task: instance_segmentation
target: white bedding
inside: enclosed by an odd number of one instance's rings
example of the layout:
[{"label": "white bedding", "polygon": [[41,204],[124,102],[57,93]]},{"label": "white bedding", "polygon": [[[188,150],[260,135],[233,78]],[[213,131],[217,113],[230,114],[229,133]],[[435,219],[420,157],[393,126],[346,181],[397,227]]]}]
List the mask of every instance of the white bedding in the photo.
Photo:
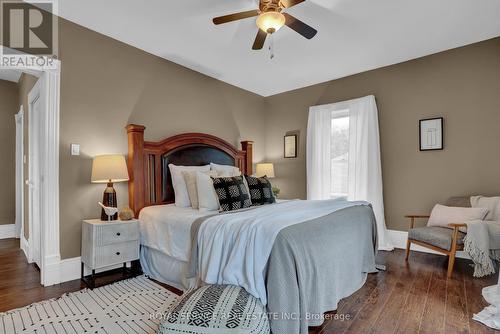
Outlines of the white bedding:
[{"label": "white bedding", "polygon": [[370,205],[366,202],[353,202],[333,200],[291,201],[283,203],[263,206],[251,210],[238,212],[233,214],[222,214],[208,218],[200,227],[198,235],[198,276],[204,282],[210,284],[230,284],[243,287],[251,294],[261,300],[264,306],[267,302],[265,279],[266,267],[276,237],[281,230],[289,226],[315,219],[345,208],[362,205]]},{"label": "white bedding", "polygon": [[[324,216],[344,208],[360,205],[370,205],[366,202],[352,202],[333,200],[311,201],[301,201],[297,200],[258,207],[252,210],[216,215],[207,219],[201,226],[198,235],[198,278],[209,284],[232,284],[242,287],[266,304],[267,300],[265,285],[265,269],[276,237],[283,228]],[[217,211],[201,211],[191,208],[183,208],[172,205],[149,206],[142,210],[139,217],[140,222],[141,244],[160,253],[155,255],[156,260],[162,254],[187,264],[191,256],[191,227],[194,221],[203,216],[214,215]],[[159,263],[145,263],[147,268],[157,268]],[[184,274],[185,269],[182,265],[175,277]],[[176,278],[177,283],[187,286],[183,279]],[[143,257],[140,261],[158,261],[151,258]]]},{"label": "white bedding", "polygon": [[183,261],[178,260],[163,253],[145,246],[142,246],[140,252],[140,259],[142,270],[148,277],[181,290],[186,290],[189,286],[186,280],[186,273],[188,269],[188,263]]},{"label": "white bedding", "polygon": [[141,244],[155,250],[181,261],[188,261],[190,257],[191,247],[191,236],[190,231],[192,223],[198,218],[204,216],[217,213],[213,211],[201,211],[191,208],[187,208],[179,207],[171,204],[169,205],[163,205],[147,207],[141,210],[139,218],[140,222]]}]

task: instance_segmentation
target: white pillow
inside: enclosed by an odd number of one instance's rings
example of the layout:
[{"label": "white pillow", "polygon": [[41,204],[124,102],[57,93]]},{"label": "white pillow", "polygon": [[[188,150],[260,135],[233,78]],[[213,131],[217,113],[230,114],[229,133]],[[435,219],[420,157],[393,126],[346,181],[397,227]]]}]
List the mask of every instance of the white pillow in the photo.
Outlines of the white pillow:
[{"label": "white pillow", "polygon": [[489,211],[488,215],[485,218],[485,220],[494,221],[500,221],[500,197],[492,197],[476,196],[472,196],[470,199],[472,208],[477,208],[479,207],[483,208],[487,208]]},{"label": "white pillow", "polygon": [[218,211],[220,206],[217,195],[214,188],[213,183],[211,176],[206,173],[200,172],[196,172],[196,182],[198,194],[198,199],[199,209],[203,211]]},{"label": "white pillow", "polygon": [[210,165],[200,166],[177,166],[173,164],[168,164],[171,174],[175,197],[175,205],[179,207],[190,207],[191,203],[189,197],[186,183],[182,174],[183,171],[195,171],[206,172],[210,170]]},{"label": "white pillow", "polygon": [[483,220],[487,215],[489,210],[486,208],[476,208],[454,207],[450,207],[438,204],[433,208],[427,224],[429,226],[434,226],[447,227],[449,228],[448,224],[453,223],[465,223],[470,221],[479,220]]},{"label": "white pillow", "polygon": [[217,172],[220,175],[227,175],[228,177],[239,176],[241,175],[241,172],[239,168],[235,166],[227,165],[221,165],[213,163],[210,163],[210,169]]},{"label": "white pillow", "polygon": [[[189,199],[192,207],[196,209],[199,209],[198,194],[196,178],[197,171],[183,171],[182,174],[186,183]],[[210,171],[206,172],[201,172],[210,176],[217,177],[218,175],[216,171]]]}]

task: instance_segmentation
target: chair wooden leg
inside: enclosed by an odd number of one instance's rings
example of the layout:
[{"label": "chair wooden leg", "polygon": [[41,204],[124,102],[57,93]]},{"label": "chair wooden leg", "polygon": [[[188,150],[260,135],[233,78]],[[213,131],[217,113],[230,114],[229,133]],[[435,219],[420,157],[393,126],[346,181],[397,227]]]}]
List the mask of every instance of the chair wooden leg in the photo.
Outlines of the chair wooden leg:
[{"label": "chair wooden leg", "polygon": [[457,247],[458,232],[459,232],[457,227],[455,227],[453,232],[451,249],[449,255],[449,261],[448,265],[447,278],[451,278],[454,264]]},{"label": "chair wooden leg", "polygon": [[447,278],[451,278],[453,270],[455,259],[455,253],[454,251],[450,253],[449,258],[448,269],[447,274]]},{"label": "chair wooden leg", "polygon": [[410,252],[411,242],[409,238],[407,241],[406,255],[405,260],[407,263],[409,256]]}]

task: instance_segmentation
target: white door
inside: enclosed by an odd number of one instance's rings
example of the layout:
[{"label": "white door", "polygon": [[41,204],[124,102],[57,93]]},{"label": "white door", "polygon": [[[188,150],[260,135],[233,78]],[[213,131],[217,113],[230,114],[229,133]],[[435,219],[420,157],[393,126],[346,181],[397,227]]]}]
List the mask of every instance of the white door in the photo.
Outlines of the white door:
[{"label": "white door", "polygon": [[16,237],[20,237],[23,230],[24,218],[24,181],[23,183],[24,175],[24,166],[23,162],[24,158],[24,115],[22,105],[20,111],[15,115],[16,129],[16,156],[15,160],[16,166],[16,200],[15,223],[15,229]]},{"label": "white door", "polygon": [[43,214],[42,207],[43,209],[41,192],[43,179],[43,156],[44,156],[41,132],[44,128],[43,115],[40,96],[39,81],[33,88],[29,95],[29,115],[28,119],[29,135],[29,178],[27,182],[29,190],[29,232],[30,262],[35,262],[41,269],[41,226]]}]

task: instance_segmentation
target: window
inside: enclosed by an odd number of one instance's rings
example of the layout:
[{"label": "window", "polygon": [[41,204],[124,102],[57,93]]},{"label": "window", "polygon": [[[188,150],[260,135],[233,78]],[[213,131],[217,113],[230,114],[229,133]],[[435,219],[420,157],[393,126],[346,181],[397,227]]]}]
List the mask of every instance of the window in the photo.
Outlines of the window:
[{"label": "window", "polygon": [[330,198],[347,198],[348,192],[348,180],[349,174],[348,170],[349,158],[349,110],[333,111],[332,113],[331,128],[331,174],[330,178],[331,182],[330,189]]},{"label": "window", "polygon": [[306,159],[307,175],[307,194],[309,200],[347,199],[353,201],[366,201],[371,203],[376,219],[377,227],[378,245],[379,249],[392,250],[389,239],[386,235],[383,201],[381,161],[378,121],[378,112],[375,97],[371,96],[330,104],[310,107],[308,119]]}]

